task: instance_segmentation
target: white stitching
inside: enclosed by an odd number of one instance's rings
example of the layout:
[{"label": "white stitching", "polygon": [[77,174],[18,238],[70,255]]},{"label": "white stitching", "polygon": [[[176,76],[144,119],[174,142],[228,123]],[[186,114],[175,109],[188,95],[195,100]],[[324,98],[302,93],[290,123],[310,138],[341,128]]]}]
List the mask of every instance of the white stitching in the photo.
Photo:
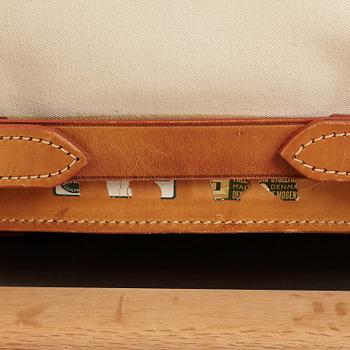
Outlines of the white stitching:
[{"label": "white stitching", "polygon": [[51,173],[46,174],[30,175],[18,175],[0,176],[0,180],[30,180],[51,177],[56,176],[61,174],[73,167],[75,163],[76,163],[81,159],[70,152],[63,148],[63,146],[52,143],[52,142],[37,138],[21,136],[0,136],[0,141],[21,141],[36,142],[53,147],[63,152],[64,154],[73,158],[73,161],[62,169]]},{"label": "white stitching", "polygon": [[350,176],[350,171],[329,170],[325,168],[318,168],[312,165],[307,163],[303,160],[299,158],[298,157],[303,150],[308,147],[320,141],[325,140],[336,137],[349,137],[350,133],[349,132],[345,132],[339,133],[333,132],[333,133],[326,135],[321,135],[320,137],[311,139],[306,143],[301,145],[299,149],[292,157],[293,160],[301,164],[305,167],[309,169],[314,172],[317,172],[325,174],[332,174],[338,176]]},{"label": "white stitching", "polygon": [[168,220],[133,220],[129,221],[121,220],[105,220],[73,219],[69,220],[65,219],[57,219],[53,218],[47,219],[7,218],[0,219],[0,223],[32,223],[40,224],[44,223],[65,224],[90,224],[113,225],[149,225],[160,224],[199,225],[250,225],[254,224],[259,225],[264,224],[268,225],[275,224],[298,225],[313,224],[326,225],[350,225],[350,221],[340,220],[319,220],[315,219],[307,220],[255,220],[251,219],[245,220],[226,220],[228,221],[221,220],[217,221],[209,220],[204,221],[202,220],[176,220],[172,221]]}]

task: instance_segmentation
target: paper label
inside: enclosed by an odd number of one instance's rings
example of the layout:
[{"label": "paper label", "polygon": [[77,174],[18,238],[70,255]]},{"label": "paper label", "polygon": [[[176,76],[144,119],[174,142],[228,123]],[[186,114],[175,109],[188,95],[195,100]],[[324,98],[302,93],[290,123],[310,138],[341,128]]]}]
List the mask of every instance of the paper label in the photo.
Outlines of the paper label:
[{"label": "paper label", "polygon": [[155,181],[156,185],[157,184],[160,189],[161,193],[161,199],[174,199],[176,196],[176,181],[174,180],[165,180],[163,181]]},{"label": "paper label", "polygon": [[109,197],[114,198],[131,198],[133,193],[128,180],[121,180],[117,181],[107,181],[106,184]]},{"label": "paper label", "polygon": [[211,180],[210,182],[213,192],[213,196],[215,200],[229,200],[240,201],[243,192],[247,191],[249,184],[247,180],[237,179],[232,179],[230,180]]},{"label": "paper label", "polygon": [[297,201],[299,198],[296,180],[294,179],[268,179],[259,181],[259,182],[268,192],[270,192],[279,198],[284,201]]},{"label": "paper label", "polygon": [[54,190],[54,194],[60,196],[80,196],[80,186],[79,182],[73,181],[69,182],[66,182],[55,187]]}]

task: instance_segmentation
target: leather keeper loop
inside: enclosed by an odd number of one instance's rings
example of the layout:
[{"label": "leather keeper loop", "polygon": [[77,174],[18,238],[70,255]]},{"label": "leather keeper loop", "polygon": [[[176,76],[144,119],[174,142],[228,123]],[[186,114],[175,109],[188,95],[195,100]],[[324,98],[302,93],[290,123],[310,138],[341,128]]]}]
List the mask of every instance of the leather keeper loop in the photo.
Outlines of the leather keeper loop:
[{"label": "leather keeper loop", "polygon": [[304,176],[311,179],[319,181],[350,181],[350,124],[349,120],[338,118],[331,118],[333,119],[312,122],[292,136],[282,149],[281,154],[289,164]]},{"label": "leather keeper loop", "polygon": [[63,136],[49,128],[44,128],[40,126],[16,125],[1,125],[0,130],[0,187],[52,187],[70,179],[86,165],[87,161],[87,157],[78,147],[74,145]]}]

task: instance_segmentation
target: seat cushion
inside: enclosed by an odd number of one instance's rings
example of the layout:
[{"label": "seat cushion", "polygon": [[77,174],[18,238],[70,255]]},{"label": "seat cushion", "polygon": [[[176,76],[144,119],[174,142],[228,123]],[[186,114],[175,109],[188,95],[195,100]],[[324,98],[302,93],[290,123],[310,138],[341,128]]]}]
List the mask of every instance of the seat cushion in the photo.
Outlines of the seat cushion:
[{"label": "seat cushion", "polygon": [[145,117],[173,118],[175,114],[181,117],[213,115],[278,116],[314,116],[350,112],[350,2],[346,0],[268,0],[209,0],[137,0],[67,0],[63,1],[41,0],[1,0],[0,7],[0,115],[17,117],[112,116],[122,118]]}]

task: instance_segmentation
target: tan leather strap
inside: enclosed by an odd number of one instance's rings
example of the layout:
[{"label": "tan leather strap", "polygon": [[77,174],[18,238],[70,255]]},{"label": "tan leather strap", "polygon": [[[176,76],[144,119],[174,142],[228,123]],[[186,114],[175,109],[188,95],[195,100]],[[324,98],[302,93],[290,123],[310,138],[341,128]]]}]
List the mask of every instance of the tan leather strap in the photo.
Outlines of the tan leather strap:
[{"label": "tan leather strap", "polygon": [[[10,175],[26,177],[21,179],[0,179],[0,186],[52,186],[71,177],[84,180],[107,179],[202,179],[225,178],[270,178],[303,176],[317,179],[348,180],[349,176],[310,170],[309,164],[318,168],[343,172],[350,168],[346,166],[350,152],[346,137],[328,136],[334,132],[339,133],[350,132],[350,119],[344,116],[340,118],[300,119],[277,119],[273,118],[257,119],[209,120],[191,121],[44,121],[15,121],[1,120],[0,125],[1,136],[10,136],[23,137],[17,142],[5,141],[0,147],[0,157],[6,160],[0,167],[0,176],[6,177]],[[280,149],[291,137],[305,128],[312,122],[319,127],[310,129],[310,135],[305,131],[284,146],[281,157]],[[62,146],[67,152],[42,142],[25,141],[24,137],[31,137],[44,140]],[[320,139],[318,146],[308,144],[310,137],[315,138],[326,135],[325,141]],[[39,174],[47,176],[34,179],[27,177]],[[337,153],[337,158],[333,156],[342,144],[342,151]],[[80,159],[72,165],[74,160],[72,155]],[[87,163],[84,151],[90,160]],[[302,143],[305,147],[300,151]]]},{"label": "tan leather strap", "polygon": [[329,120],[312,122],[297,132],[287,143],[283,148],[281,154],[287,162],[303,175],[308,178],[320,181],[350,181],[350,124],[348,120],[340,120],[335,119]]},{"label": "tan leather strap", "polygon": [[11,189],[1,188],[0,193],[0,231],[71,232],[112,233],[199,233],[268,232],[350,232],[350,185],[338,182],[332,184],[304,179],[297,179],[299,201],[284,201],[264,189],[257,180],[249,180],[249,190],[243,194],[240,201],[230,200],[214,200],[213,193],[208,181],[188,180],[180,180],[176,182],[176,196],[172,199],[161,199],[159,188],[153,181],[143,181],[131,182],[133,193],[131,198],[110,198],[107,193],[106,184],[102,182],[80,182],[80,196],[56,196],[51,189]]},{"label": "tan leather strap", "polygon": [[85,154],[78,148],[58,133],[50,129],[39,126],[17,125],[9,125],[3,124],[0,129],[0,187],[52,187],[58,184],[66,181],[72,177],[84,167],[87,161]]}]

